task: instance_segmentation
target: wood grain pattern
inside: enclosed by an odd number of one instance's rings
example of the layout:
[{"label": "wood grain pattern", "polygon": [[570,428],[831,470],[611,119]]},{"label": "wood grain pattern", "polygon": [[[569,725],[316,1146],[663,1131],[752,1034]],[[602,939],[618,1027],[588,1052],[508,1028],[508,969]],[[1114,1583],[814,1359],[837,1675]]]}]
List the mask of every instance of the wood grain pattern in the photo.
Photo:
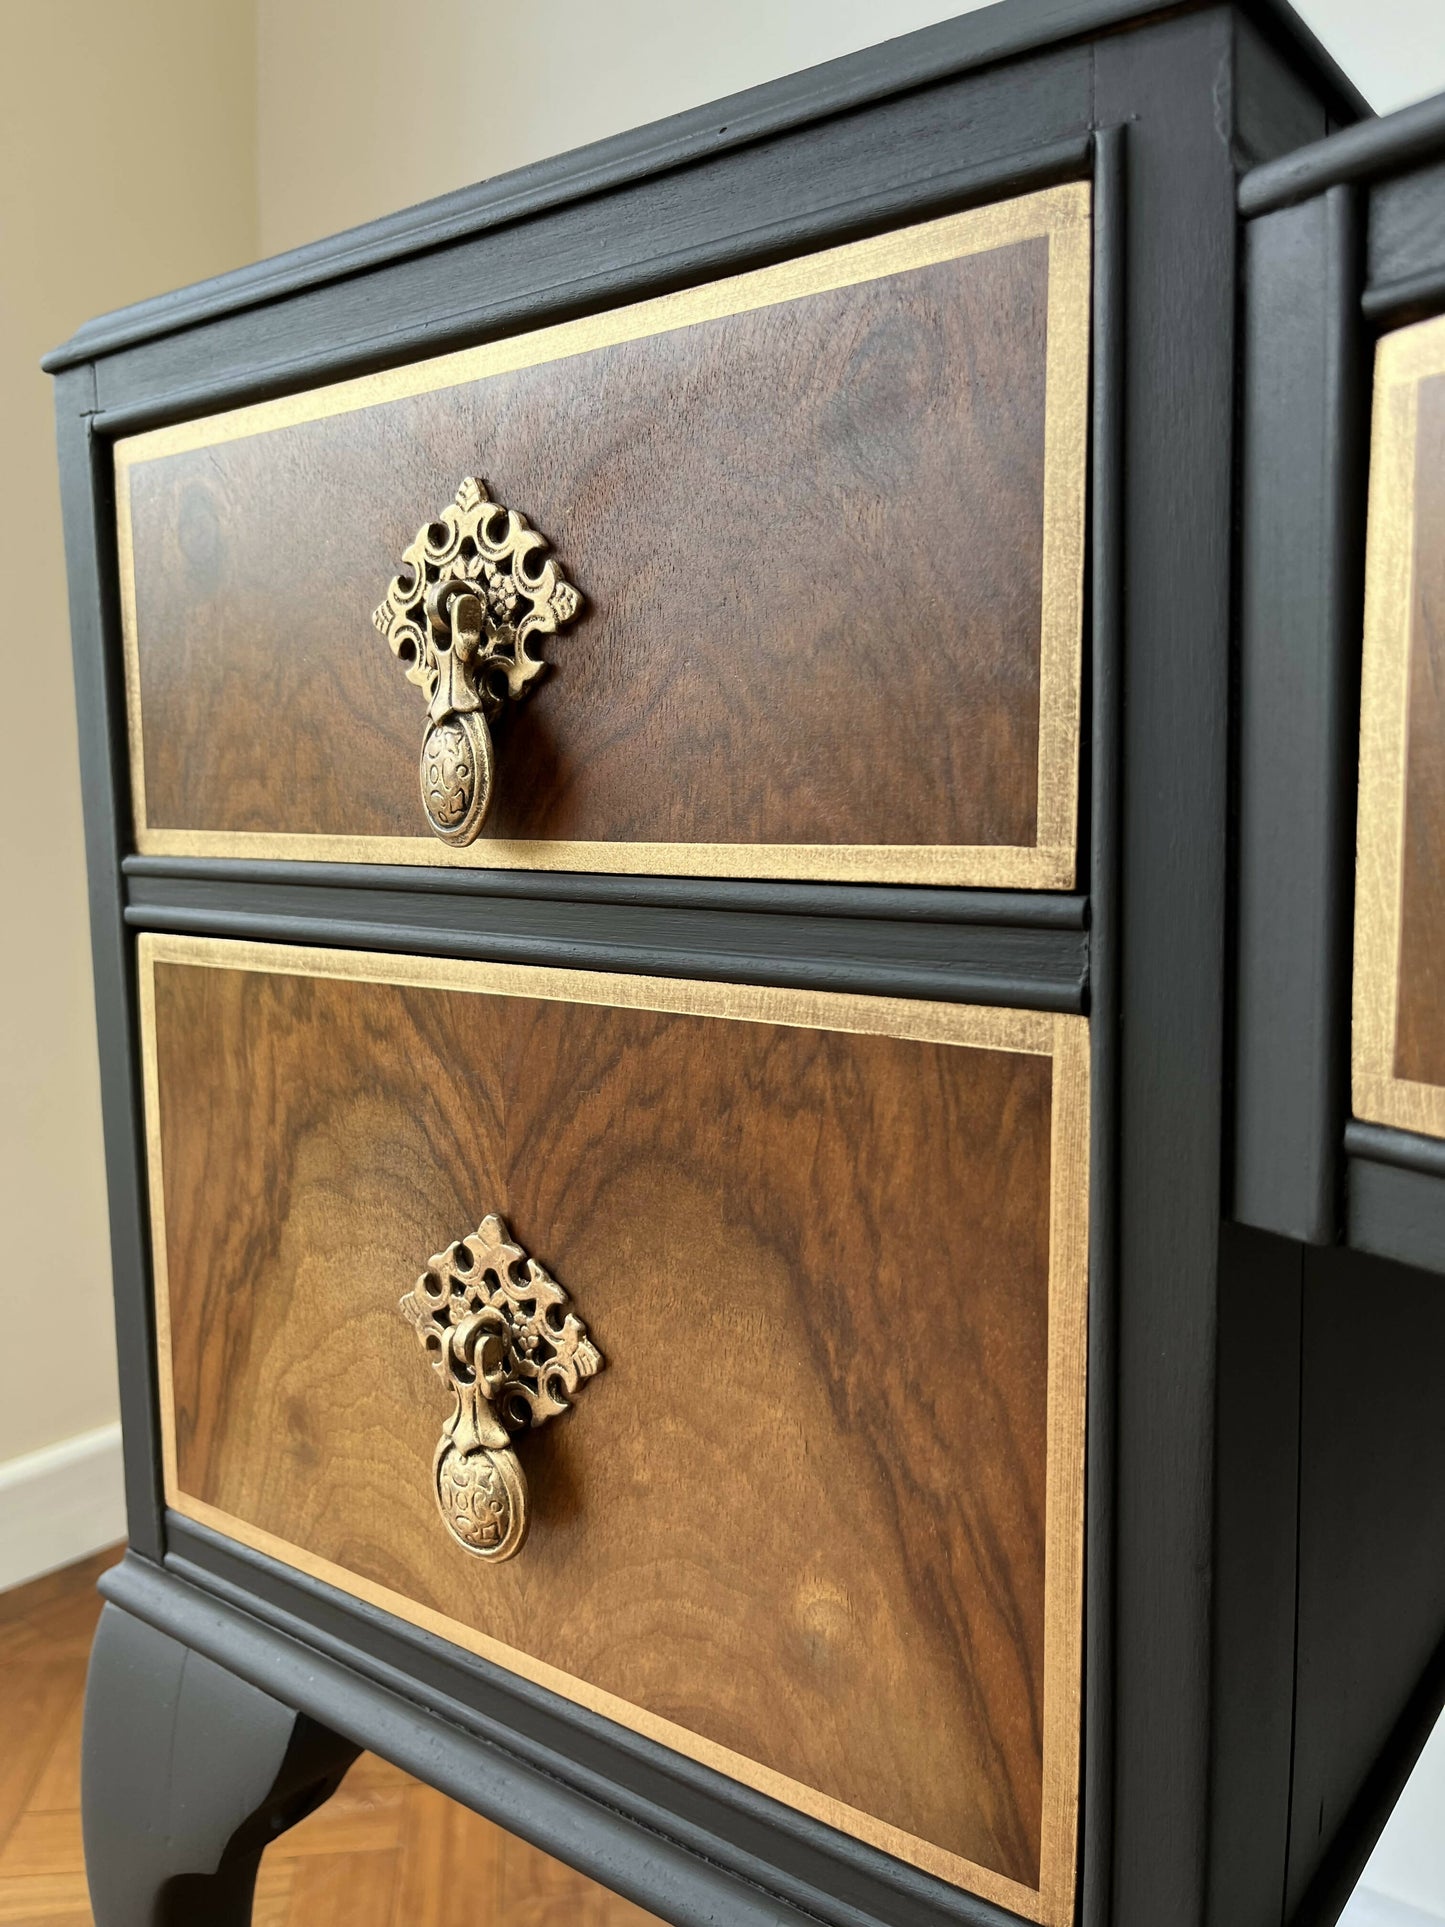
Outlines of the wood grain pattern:
[{"label": "wood grain pattern", "polygon": [[[213,443],[175,448],[176,430],[121,446],[122,549],[133,595],[133,700],[144,720],[138,838],[233,837],[422,838],[416,771],[423,708],[367,621],[418,526],[474,471],[545,533],[589,600],[582,620],[545,649],[556,671],[502,722],[494,817],[470,853],[423,841],[421,860],[501,861],[512,844],[968,847],[1029,852],[1049,841],[1053,882],[1072,880],[1087,267],[1050,342],[1050,238],[1038,237],[679,326],[664,302],[651,331],[454,384],[239,435],[218,417]],[[1058,363],[1080,392],[1046,397],[1046,368]],[[1046,602],[1055,628],[1053,686],[1044,701]],[[1046,500],[1046,427],[1053,408],[1057,477]],[[1088,192],[1052,190],[1076,227]]]},{"label": "wood grain pattern", "polygon": [[1445,377],[1443,373],[1421,383],[1417,403],[1411,612],[1395,1071],[1400,1078],[1445,1087]]},{"label": "wood grain pattern", "polygon": [[[372,1755],[361,1756],[334,1797],[267,1848],[257,1885],[252,1927],[362,1927],[583,1927],[645,1927],[654,1917]],[[101,1605],[94,1581],[120,1555],[119,1547],[0,1596],[0,1729],[8,1738],[0,1770],[0,1921],[28,1927],[93,1927],[82,1850],[80,1806],[81,1729],[86,1651]]]},{"label": "wood grain pattern", "polygon": [[[699,1756],[757,1763],[805,1806],[977,1886],[983,1869],[1037,1918],[1040,1886],[1072,1892],[1073,1815],[1077,1681],[1050,1663],[1050,1615],[1077,1631],[1077,1575],[1049,1540],[1075,1531],[1068,1470],[1050,1522],[1050,1388],[1081,1417],[1071,1376],[1050,1326],[1054,1077],[1050,1055],[648,1010],[279,973],[154,963],[153,1014],[174,1415],[173,1503],[258,1532],[482,1635],[534,1676],[652,1716]],[[512,1566],[481,1568],[452,1542],[434,1513],[429,1464],[447,1406],[395,1306],[429,1253],[494,1209],[569,1289],[609,1362],[571,1415],[523,1442],[534,1537]],[[1044,1815],[1056,1783],[1067,1789],[1067,1827],[1051,1812],[1045,1869]],[[148,939],[193,957],[233,947]],[[1080,1021],[979,1014],[1017,1024],[1083,1026]],[[1063,1596],[1046,1600],[1046,1552]]]}]

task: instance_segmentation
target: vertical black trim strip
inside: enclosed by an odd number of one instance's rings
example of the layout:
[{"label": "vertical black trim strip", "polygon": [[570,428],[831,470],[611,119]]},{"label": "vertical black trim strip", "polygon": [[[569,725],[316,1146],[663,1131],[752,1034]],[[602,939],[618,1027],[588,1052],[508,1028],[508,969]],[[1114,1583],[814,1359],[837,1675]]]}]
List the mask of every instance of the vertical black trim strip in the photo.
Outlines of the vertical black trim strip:
[{"label": "vertical black trim strip", "polygon": [[1316,201],[1265,216],[1247,229],[1239,665],[1237,977],[1232,1213],[1239,1221],[1315,1244],[1334,1241],[1340,1225],[1340,1136],[1347,1111],[1353,839],[1361,626],[1367,379],[1358,302],[1361,236],[1354,189],[1342,185]]},{"label": "vertical black trim strip", "polygon": [[1080,1903],[1083,1927],[1105,1927],[1110,1911],[1112,1868],[1114,1649],[1113,1603],[1116,1303],[1116,1063],[1120,1008],[1116,960],[1119,790],[1119,661],[1121,633],[1122,436],[1125,369],[1124,337],[1125,129],[1115,125],[1096,134],[1094,192],[1093,382],[1091,420],[1089,763],[1091,1144],[1085,1616]]},{"label": "vertical black trim strip", "polygon": [[1111,1927],[1188,1927],[1202,1917],[1207,1857],[1214,1411],[1224,1026],[1224,971],[1236,257],[1234,154],[1227,110],[1234,43],[1229,10],[1180,15],[1096,46],[1098,121],[1128,121],[1124,312],[1129,369],[1123,435],[1120,863],[1124,880],[1112,972],[1123,1010],[1118,1067],[1118,1344],[1116,1366],[1114,1811]]},{"label": "vertical black trim strip", "polygon": [[118,605],[114,572],[112,481],[109,446],[91,433],[94,398],[93,370],[85,365],[56,377],[57,433],[80,747],[80,769],[95,987],[124,1454],[128,1536],[135,1550],[154,1560],[163,1556],[163,1506],[145,1204],[144,1139],[133,979],[134,946],[124,922],[121,865],[130,830],[122,654],[113,621]]}]

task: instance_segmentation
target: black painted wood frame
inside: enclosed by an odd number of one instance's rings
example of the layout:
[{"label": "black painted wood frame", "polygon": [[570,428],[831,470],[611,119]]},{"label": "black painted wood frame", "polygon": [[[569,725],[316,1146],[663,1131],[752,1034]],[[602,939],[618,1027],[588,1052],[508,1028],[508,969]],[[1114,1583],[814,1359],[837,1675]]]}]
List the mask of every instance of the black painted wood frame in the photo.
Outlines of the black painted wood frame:
[{"label": "black painted wood frame", "polygon": [[[373,1747],[673,1921],[1003,1922],[993,1909],[164,1512],[160,1485],[133,978],[135,928],[175,928],[423,949],[1086,1009],[1093,1019],[1094,1111],[1086,1666],[1080,1917],[1085,1927],[1278,1921],[1285,1885],[1277,1840],[1259,1845],[1258,1807],[1238,1797],[1244,1773],[1265,1805],[1289,1800],[1290,1750],[1292,1557],[1264,1570],[1256,1550],[1290,1521],[1299,1432],[1260,1412],[1260,1360],[1289,1365],[1296,1247],[1221,1240],[1237,262],[1236,174],[1360,112],[1359,100],[1283,7],[1139,4],[1137,0],[1010,0],[1003,5],[91,325],[55,356],[123,1396],[131,1554],[105,1587],[115,1605],[357,1743]],[[1092,176],[1096,196],[1089,666],[1082,896],[1023,900],[1009,894],[381,872],[135,859],[130,847],[109,443],[115,435],[539,324],[1060,179]],[[1241,1513],[1228,1438],[1266,1441],[1272,1498]],[[1244,1279],[1281,1309],[1221,1353],[1220,1290],[1248,1305]]]},{"label": "black painted wood frame", "polygon": [[1445,1482],[1445,1422],[1435,1381],[1445,1322],[1445,1145],[1350,1118],[1349,1071],[1354,865],[1368,437],[1374,344],[1383,331],[1445,309],[1445,99],[1339,133],[1251,170],[1239,183],[1244,255],[1235,868],[1233,1095],[1228,1207],[1235,1221],[1280,1235],[1246,1247],[1274,1254],[1276,1282],[1253,1278],[1250,1321],[1235,1307],[1234,1365],[1221,1374],[1221,1448],[1253,1431],[1256,1507],[1236,1509],[1236,1606],[1274,1628],[1274,1669],[1292,1672],[1292,1751],[1282,1868],[1284,1918],[1306,1927],[1336,1919],[1445,1699],[1445,1558],[1434,1527]]},{"label": "black painted wood frame", "polygon": [[1338,1242],[1414,1265],[1445,1271],[1445,1147],[1423,1137],[1351,1120],[1349,1094],[1351,970],[1366,483],[1373,352],[1379,334],[1445,309],[1445,97],[1315,143],[1245,174],[1238,188],[1246,245],[1242,452],[1235,1079],[1231,1211],[1239,1221],[1320,1245]]}]

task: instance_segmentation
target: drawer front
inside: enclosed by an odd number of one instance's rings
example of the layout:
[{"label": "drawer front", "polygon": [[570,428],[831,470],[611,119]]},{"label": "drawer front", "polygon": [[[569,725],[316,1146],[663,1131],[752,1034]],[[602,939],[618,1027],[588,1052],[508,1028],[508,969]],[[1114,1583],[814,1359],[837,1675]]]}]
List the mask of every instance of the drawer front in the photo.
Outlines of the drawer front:
[{"label": "drawer front", "polygon": [[[1088,1105],[1087,1021],[1076,1017],[170,937],[141,938],[142,1013],[168,1503],[179,1511],[441,1635],[846,1832],[1041,1921],[1072,1918],[1078,1782]],[[449,1527],[435,1500],[445,1396],[397,1303],[429,1264],[492,1213],[565,1291],[603,1361],[561,1416],[516,1437],[532,1528],[514,1559],[477,1558]]]},{"label": "drawer front", "polygon": [[[1063,888],[1074,884],[1089,330],[1089,188],[1077,183],[848,245],[685,292],[405,368],[120,441],[115,462],[136,839],[140,852]],[[421,526],[439,514],[468,476],[532,524],[583,599],[579,613],[527,645],[548,670],[496,719],[494,800],[477,841],[455,846],[431,834],[418,793],[418,754],[428,709],[370,620]]]},{"label": "drawer front", "polygon": [[1377,350],[1367,549],[1366,618],[1362,689],[1353,1037],[1353,1107],[1360,1118],[1445,1137],[1445,317],[1387,335]]}]

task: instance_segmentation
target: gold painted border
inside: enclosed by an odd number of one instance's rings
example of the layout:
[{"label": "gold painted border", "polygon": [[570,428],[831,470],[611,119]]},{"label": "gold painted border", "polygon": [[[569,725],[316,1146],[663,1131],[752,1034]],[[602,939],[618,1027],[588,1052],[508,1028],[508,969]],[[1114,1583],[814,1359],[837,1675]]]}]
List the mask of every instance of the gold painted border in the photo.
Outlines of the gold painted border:
[{"label": "gold painted border", "polygon": [[1358,1118],[1445,1138],[1445,1088],[1399,1078],[1394,1070],[1398,1015],[1415,541],[1415,490],[1419,384],[1445,372],[1445,319],[1444,315],[1381,338],[1376,355],[1367,529],[1365,614],[1362,670],[1352,1040],[1352,1107]]},{"label": "gold painted border", "polygon": [[[120,440],[114,447],[120,585],[136,849],[143,855],[208,857],[1058,889],[1075,882],[1082,648],[1091,264],[1091,187],[1081,181],[1015,198],[520,336]],[[1041,237],[1049,243],[1036,843],[1030,846],[798,845],[492,840],[453,850],[434,839],[203,831],[152,827],[148,821],[129,472],[140,463],[434,391]]]},{"label": "gold painted border", "polygon": [[[1080,1775],[1090,1067],[1087,1018],[1074,1016],[818,992],[145,933],[139,939],[139,1001],[165,1492],[171,1509],[462,1647],[825,1823],[1048,1927],[1066,1927],[1073,1919]],[[1048,1055],[1053,1061],[1046,1490],[1043,1799],[1039,1888],[1034,1889],[944,1850],[675,1725],[217,1509],[181,1490],[177,1471],[153,972],[162,963],[533,998],[879,1035],[964,1047]]]}]

